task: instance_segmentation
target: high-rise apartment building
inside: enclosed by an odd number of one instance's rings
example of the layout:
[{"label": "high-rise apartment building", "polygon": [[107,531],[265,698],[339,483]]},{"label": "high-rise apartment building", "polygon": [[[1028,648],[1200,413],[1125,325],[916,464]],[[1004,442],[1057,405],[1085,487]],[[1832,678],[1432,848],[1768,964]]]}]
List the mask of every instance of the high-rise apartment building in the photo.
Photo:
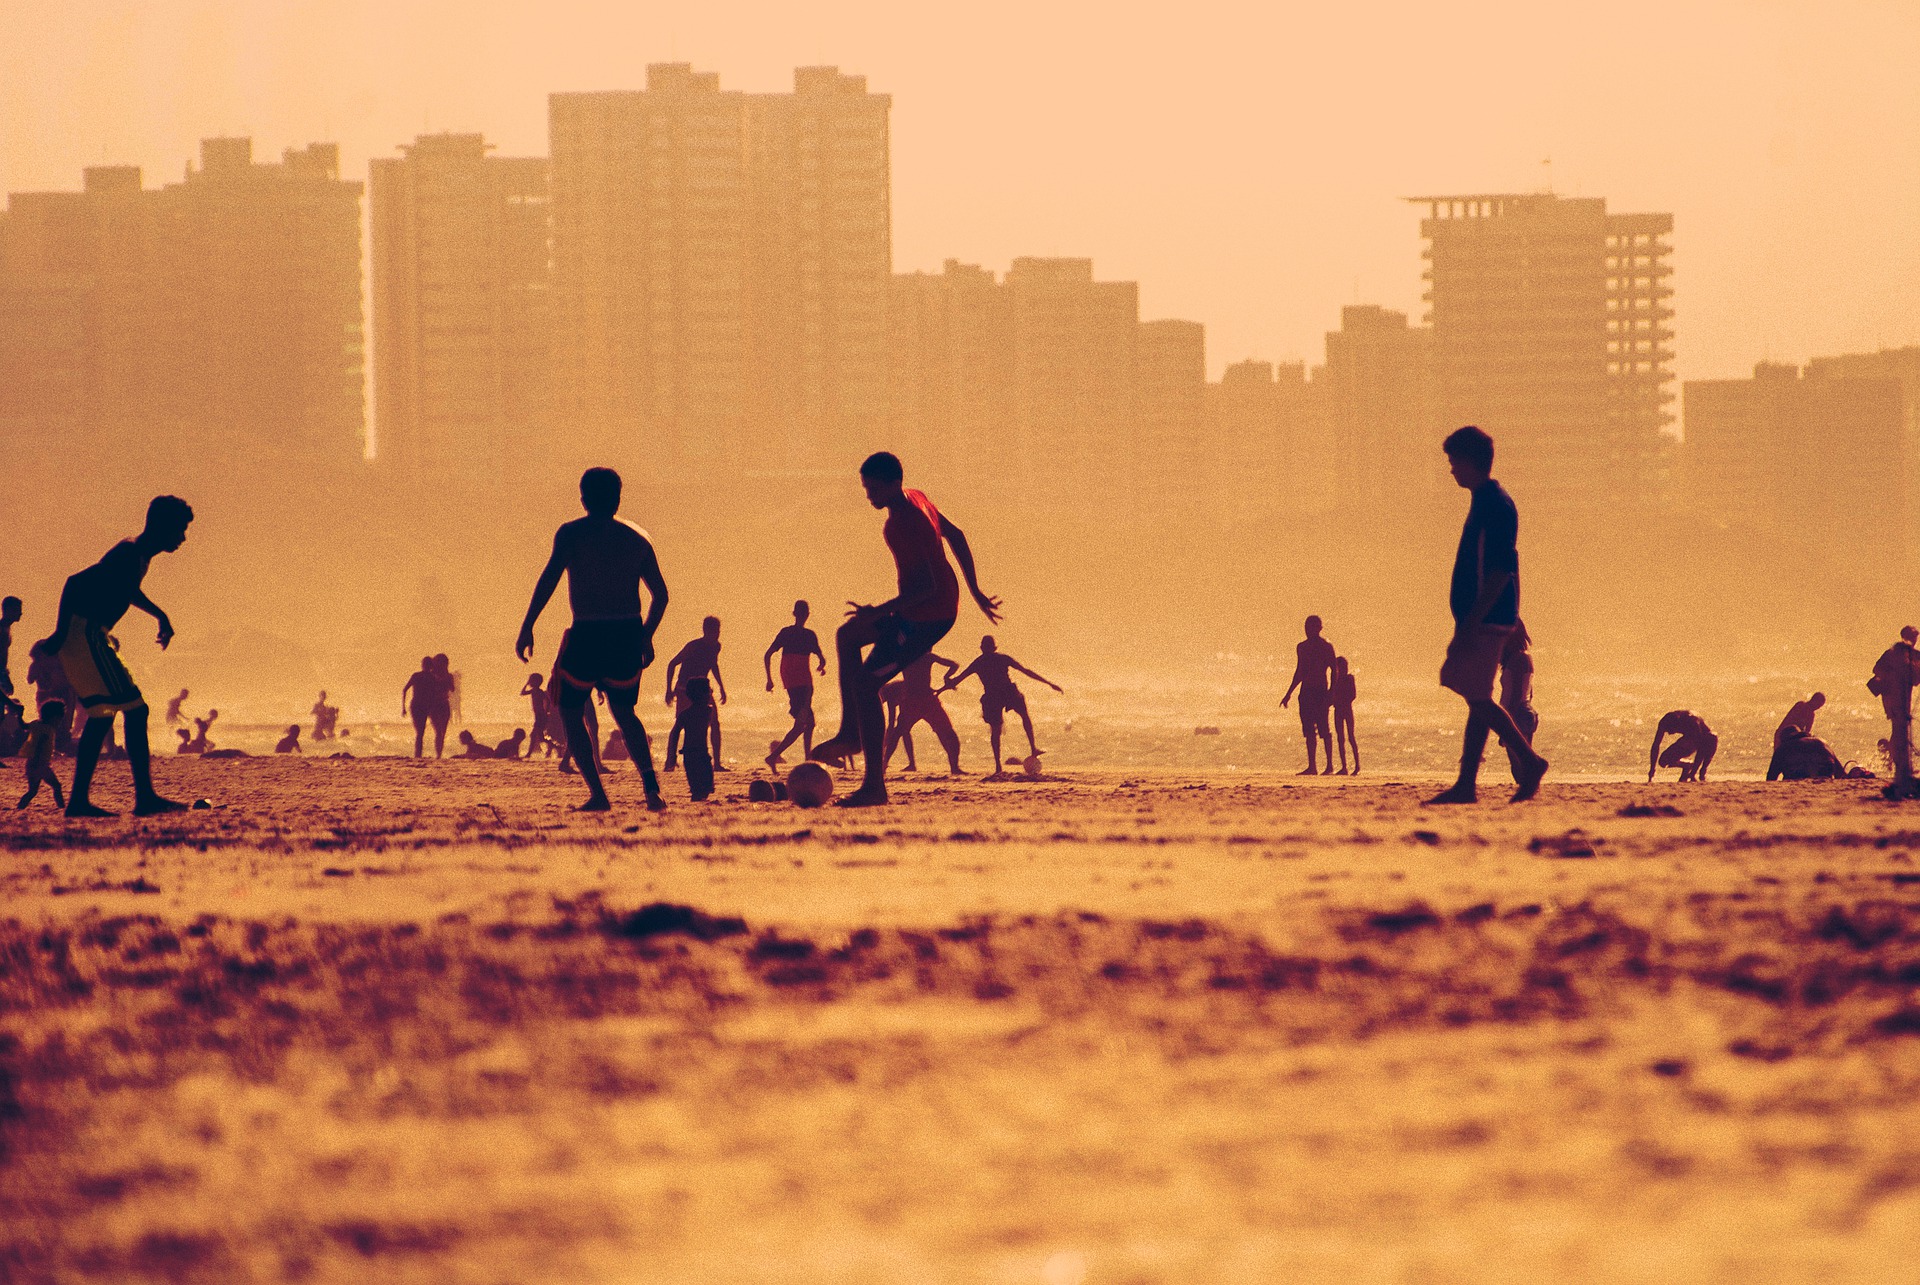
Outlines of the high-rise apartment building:
[{"label": "high-rise apartment building", "polygon": [[556,382],[561,422],[584,430],[593,445],[642,450],[655,460],[692,470],[807,468],[827,442],[873,432],[885,419],[885,348],[891,256],[888,96],[868,93],[864,79],[829,68],[799,68],[790,96],[722,91],[717,76],[678,63],[649,66],[645,91],[555,94],[550,98]]},{"label": "high-rise apartment building", "polygon": [[1007,464],[1037,487],[1080,486],[1124,508],[1135,497],[1138,474],[1135,404],[1135,383],[1139,319],[1137,282],[1096,282],[1089,258],[1015,258],[1004,282],[1011,299],[1014,340],[1014,449]]},{"label": "high-rise apartment building", "polygon": [[1313,371],[1313,386],[1333,452],[1336,494],[1340,505],[1355,513],[1383,514],[1395,507],[1434,499],[1447,481],[1440,466],[1439,444],[1445,433],[1434,407],[1432,330],[1409,325],[1405,314],[1371,304],[1343,307],[1340,328],[1325,335],[1325,364]]},{"label": "high-rise apartment building", "polygon": [[1233,521],[1263,521],[1278,513],[1325,509],[1332,501],[1325,492],[1328,479],[1315,434],[1309,384],[1305,364],[1247,360],[1225,366],[1220,382],[1208,386],[1208,438],[1214,461],[1208,479],[1219,491],[1221,507]]},{"label": "high-rise apartment building", "polygon": [[1501,446],[1500,472],[1518,491],[1548,498],[1559,508],[1648,503],[1671,398],[1670,214],[1608,214],[1604,200],[1538,194],[1411,197],[1429,210],[1423,221],[1438,414],[1449,426],[1475,422],[1493,434]]},{"label": "high-rise apartment building", "polygon": [[[907,457],[924,463],[934,474],[972,459],[1004,459],[1014,444],[1014,332],[1011,296],[991,270],[947,259],[941,273],[902,273],[892,278],[889,313],[887,438]],[[1011,480],[997,470],[977,480],[1003,486]]]},{"label": "high-rise apartment building", "polygon": [[1158,320],[1140,323],[1136,345],[1135,403],[1137,422],[1137,469],[1145,476],[1139,489],[1140,509],[1147,516],[1178,521],[1191,515],[1209,502],[1208,491],[1218,470],[1214,448],[1206,433],[1207,381],[1204,326],[1200,323],[1181,320]]},{"label": "high-rise apartment building", "polygon": [[521,451],[544,448],[549,421],[550,359],[548,167],[545,158],[496,158],[478,133],[420,136],[397,158],[374,158],[369,175],[375,426],[383,473],[475,485],[500,482],[508,462]]}]

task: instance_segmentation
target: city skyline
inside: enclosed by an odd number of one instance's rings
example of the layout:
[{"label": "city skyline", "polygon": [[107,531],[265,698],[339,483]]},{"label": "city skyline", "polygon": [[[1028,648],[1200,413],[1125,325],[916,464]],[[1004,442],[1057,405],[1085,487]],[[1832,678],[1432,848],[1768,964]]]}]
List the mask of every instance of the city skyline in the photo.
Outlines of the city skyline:
[{"label": "city skyline", "polygon": [[[834,6],[803,21],[739,5],[662,25],[594,5],[560,3],[540,17],[455,22],[447,5],[330,6],[325,23],[300,4],[259,15],[216,2],[171,25],[129,10],[59,24],[27,5],[11,17],[36,59],[5,66],[0,188],[54,188],[82,162],[115,161],[169,174],[203,135],[251,133],[265,148],[338,137],[347,174],[420,132],[482,132],[507,155],[545,153],[545,93],[640,87],[645,63],[671,59],[720,70],[733,89],[780,90],[795,63],[835,63],[894,97],[894,268],[935,271],[945,259],[1005,266],[1018,256],[1089,256],[1111,277],[1141,282],[1143,316],[1201,318],[1209,327],[1209,377],[1236,360],[1309,358],[1339,306],[1369,302],[1417,316],[1421,282],[1398,252],[1418,221],[1396,198],[1431,189],[1606,195],[1617,208],[1672,211],[1681,232],[1677,310],[1694,321],[1676,363],[1679,379],[1740,376],[1754,363],[1911,344],[1911,298],[1920,291],[1920,253],[1903,234],[1920,207],[1920,91],[1895,69],[1920,35],[1920,16],[1891,4],[1662,7],[1658,48],[1601,29],[1562,41],[1552,22],[1485,5],[1437,21],[1409,8],[1377,33],[1328,15],[1263,15],[1205,5],[1184,23],[1069,25],[1057,13],[1022,14],[1019,42],[989,40],[996,11],[921,54],[869,6]],[[1555,73],[1528,60],[1551,47]]]}]

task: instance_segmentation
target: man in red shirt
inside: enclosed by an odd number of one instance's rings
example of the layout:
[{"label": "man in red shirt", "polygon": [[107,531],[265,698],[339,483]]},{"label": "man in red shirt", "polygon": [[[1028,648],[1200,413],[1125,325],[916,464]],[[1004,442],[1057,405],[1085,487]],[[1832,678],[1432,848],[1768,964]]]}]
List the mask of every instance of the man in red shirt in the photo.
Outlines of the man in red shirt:
[{"label": "man in red shirt", "polygon": [[877,605],[850,604],[849,618],[837,633],[842,722],[835,737],[813,748],[809,758],[839,764],[857,749],[864,753],[864,784],[838,805],[852,807],[881,805],[888,801],[884,780],[884,718],[879,689],[915,660],[929,652],[951,629],[957,617],[959,585],[945,552],[950,545],[974,601],[990,621],[998,622],[1000,602],[979,589],[972,554],[964,533],[940,513],[921,491],[904,489],[902,463],[891,453],[879,452],[864,461],[859,472],[870,505],[887,513],[883,535],[896,563],[899,591],[894,598]]}]

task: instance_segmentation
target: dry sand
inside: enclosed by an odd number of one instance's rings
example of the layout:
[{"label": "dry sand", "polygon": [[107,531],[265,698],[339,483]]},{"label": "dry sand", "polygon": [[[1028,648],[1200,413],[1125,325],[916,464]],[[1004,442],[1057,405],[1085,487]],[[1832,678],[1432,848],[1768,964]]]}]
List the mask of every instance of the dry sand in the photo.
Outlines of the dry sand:
[{"label": "dry sand", "polygon": [[166,786],[226,806],[176,819],[69,827],[47,806],[0,820],[9,916],[0,928],[0,1280],[549,1282],[1465,1282],[1888,1281],[1913,1279],[1920,1220],[1920,818],[1858,784],[1556,785],[1535,806],[1421,810],[1426,785],[1088,771],[1038,783],[907,782],[891,809],[855,814],[733,802],[644,814],[632,775],[617,777],[611,817],[572,814],[578,783],[532,765],[256,760],[163,765]]}]

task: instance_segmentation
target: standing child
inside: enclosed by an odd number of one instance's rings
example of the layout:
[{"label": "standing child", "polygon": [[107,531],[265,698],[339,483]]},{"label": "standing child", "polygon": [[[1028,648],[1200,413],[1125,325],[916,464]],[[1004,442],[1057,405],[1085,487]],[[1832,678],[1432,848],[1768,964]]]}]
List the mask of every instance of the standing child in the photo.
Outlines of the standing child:
[{"label": "standing child", "polygon": [[686,702],[676,717],[673,734],[682,738],[681,752],[691,796],[694,801],[705,801],[713,791],[714,769],[708,738],[714,707],[711,685],[705,677],[697,677],[686,681],[684,688]]},{"label": "standing child", "polygon": [[[1357,695],[1357,682],[1345,657],[1337,657],[1334,662],[1330,697],[1333,709],[1335,730],[1341,764],[1339,775],[1359,775],[1360,759],[1355,732],[1354,705]],[[1349,745],[1352,750],[1352,765],[1349,771],[1347,755]]]},{"label": "standing child", "polygon": [[50,786],[56,805],[64,809],[65,803],[61,783],[50,766],[57,728],[64,725],[66,711],[62,702],[55,700],[42,705],[40,719],[27,725],[23,756],[27,790],[18,803],[18,809],[28,808],[43,782]]}]

